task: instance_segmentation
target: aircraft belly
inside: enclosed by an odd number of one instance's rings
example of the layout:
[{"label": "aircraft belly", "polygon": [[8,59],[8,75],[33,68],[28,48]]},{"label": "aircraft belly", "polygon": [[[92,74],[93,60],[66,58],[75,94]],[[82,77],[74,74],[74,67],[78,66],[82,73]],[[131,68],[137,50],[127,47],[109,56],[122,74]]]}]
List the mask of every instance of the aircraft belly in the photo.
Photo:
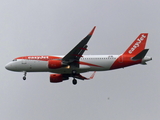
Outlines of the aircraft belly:
[{"label": "aircraft belly", "polygon": [[103,59],[101,60],[87,61],[88,63],[93,64],[88,67],[90,67],[89,70],[92,71],[98,71],[109,70],[113,63],[114,63],[115,59],[111,59],[107,60],[109,59],[105,60],[107,59]]},{"label": "aircraft belly", "polygon": [[90,71],[89,70],[89,69],[75,68],[70,68],[68,69],[64,67],[63,68],[55,69],[49,69],[49,72],[55,73],[68,74],[72,74],[72,71],[75,70],[76,70],[77,73],[82,73]]}]

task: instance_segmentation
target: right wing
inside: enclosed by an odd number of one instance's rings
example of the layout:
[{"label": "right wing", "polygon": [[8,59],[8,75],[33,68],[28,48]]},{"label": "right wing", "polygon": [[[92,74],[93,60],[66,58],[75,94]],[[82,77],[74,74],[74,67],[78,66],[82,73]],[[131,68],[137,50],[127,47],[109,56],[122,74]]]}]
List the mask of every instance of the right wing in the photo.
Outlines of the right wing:
[{"label": "right wing", "polygon": [[89,34],[75,46],[69,53],[62,58],[63,64],[70,65],[74,65],[75,67],[79,67],[79,63],[78,63],[80,58],[82,57],[84,56],[82,56],[85,50],[87,50],[87,46],[88,48],[87,44],[93,33],[96,27],[96,25]]}]

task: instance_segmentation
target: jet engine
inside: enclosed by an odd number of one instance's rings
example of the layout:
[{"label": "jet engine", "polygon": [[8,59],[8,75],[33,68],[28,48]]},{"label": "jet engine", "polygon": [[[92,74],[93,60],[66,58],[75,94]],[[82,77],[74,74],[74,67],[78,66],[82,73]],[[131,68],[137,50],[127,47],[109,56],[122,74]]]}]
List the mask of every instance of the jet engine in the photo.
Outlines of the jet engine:
[{"label": "jet engine", "polygon": [[63,65],[62,66],[62,61],[60,60],[49,60],[48,63],[48,68],[53,69],[61,68]]},{"label": "jet engine", "polygon": [[50,81],[51,83],[55,83],[62,82],[64,80],[66,80],[70,78],[61,74],[50,74]]}]

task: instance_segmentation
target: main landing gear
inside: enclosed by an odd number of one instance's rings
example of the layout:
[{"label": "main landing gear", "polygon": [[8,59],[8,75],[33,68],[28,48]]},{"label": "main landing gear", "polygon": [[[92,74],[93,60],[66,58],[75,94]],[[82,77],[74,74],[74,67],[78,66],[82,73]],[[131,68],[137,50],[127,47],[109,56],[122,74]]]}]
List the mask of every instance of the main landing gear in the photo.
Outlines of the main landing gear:
[{"label": "main landing gear", "polygon": [[72,82],[74,86],[75,85],[77,84],[77,81],[74,77],[76,74],[77,73],[76,70],[73,70],[72,72],[73,78]]},{"label": "main landing gear", "polygon": [[26,80],[26,76],[27,72],[25,71],[24,73],[23,80]]},{"label": "main landing gear", "polygon": [[75,85],[77,84],[77,81],[74,77],[72,82],[74,86]]}]

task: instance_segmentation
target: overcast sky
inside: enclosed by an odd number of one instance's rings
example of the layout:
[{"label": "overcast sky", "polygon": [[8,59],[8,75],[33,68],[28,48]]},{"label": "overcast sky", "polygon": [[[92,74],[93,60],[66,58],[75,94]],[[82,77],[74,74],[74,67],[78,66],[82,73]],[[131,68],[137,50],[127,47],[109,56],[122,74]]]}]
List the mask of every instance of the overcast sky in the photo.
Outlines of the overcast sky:
[{"label": "overcast sky", "polygon": [[[3,120],[83,120],[156,120],[160,119],[160,78],[159,80],[160,62],[159,48],[160,40],[160,0],[72,0],[29,0],[25,1],[21,0],[0,0],[0,57],[1,55],[0,70],[0,119]],[[87,35],[94,26],[98,26],[88,44],[88,49],[85,54],[122,54],[126,49],[141,32],[149,33],[148,41],[146,47],[150,49],[147,55],[152,56],[153,60],[147,63],[149,65],[138,65],[122,69],[110,71],[97,72],[94,79],[89,81],[79,81],[76,86],[72,85],[72,79],[58,84],[51,84],[49,81],[49,77],[50,73],[28,73],[26,81],[22,81],[23,73],[7,71],[4,66],[13,59],[20,56],[31,55],[65,55],[82,39]],[[90,76],[92,72],[83,74],[84,76]]]}]

